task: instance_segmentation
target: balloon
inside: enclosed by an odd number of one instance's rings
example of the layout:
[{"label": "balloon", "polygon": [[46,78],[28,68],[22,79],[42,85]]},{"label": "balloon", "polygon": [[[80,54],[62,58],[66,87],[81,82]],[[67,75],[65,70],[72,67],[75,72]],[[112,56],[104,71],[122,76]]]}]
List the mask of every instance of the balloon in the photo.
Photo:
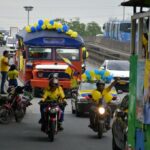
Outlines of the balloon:
[{"label": "balloon", "polygon": [[49,24],[49,19],[45,19],[44,22],[45,25]]},{"label": "balloon", "polygon": [[90,73],[87,69],[85,72],[88,82],[89,80],[90,82],[91,78]]},{"label": "balloon", "polygon": [[85,73],[81,75],[81,77],[82,81],[86,81],[87,79],[87,77]]},{"label": "balloon", "polygon": [[41,28],[44,30],[46,29],[46,25],[43,24]]},{"label": "balloon", "polygon": [[61,29],[63,27],[61,23],[57,22],[56,25],[56,29]]},{"label": "balloon", "polygon": [[36,29],[33,25],[31,28],[31,32],[36,32]]},{"label": "balloon", "polygon": [[57,29],[58,33],[62,33],[62,29],[60,28]]},{"label": "balloon", "polygon": [[66,34],[71,35],[73,31],[74,30],[69,29],[66,33]]},{"label": "balloon", "polygon": [[99,70],[99,74],[103,77],[104,76],[105,70]]},{"label": "balloon", "polygon": [[94,71],[90,71],[91,80],[96,80],[95,74]]},{"label": "balloon", "polygon": [[47,24],[47,29],[52,29],[54,27],[50,24],[51,23]]},{"label": "balloon", "polygon": [[54,20],[51,20],[48,22],[52,25],[54,25]]},{"label": "balloon", "polygon": [[89,54],[87,50],[86,52],[86,58],[90,57],[89,56]]},{"label": "balloon", "polygon": [[111,72],[107,71],[104,73],[104,77],[105,75],[106,77],[110,75],[110,73]]},{"label": "balloon", "polygon": [[100,70],[96,69],[94,71],[96,75],[99,75],[99,71]]},{"label": "balloon", "polygon": [[63,31],[66,32],[69,30],[69,29],[68,25],[64,24],[66,25],[63,25]]},{"label": "balloon", "polygon": [[36,28],[38,26],[37,22],[36,24],[35,22],[33,26]]},{"label": "balloon", "polygon": [[25,28],[26,32],[31,32],[31,30],[30,26],[26,26]]},{"label": "balloon", "polygon": [[110,83],[113,78],[112,76],[108,76],[107,78],[106,76],[106,82],[109,83]]},{"label": "balloon", "polygon": [[75,38],[79,35],[78,34],[77,32],[72,32],[71,37]]},{"label": "balloon", "polygon": [[96,79],[96,80],[100,80],[101,78],[101,76],[100,75],[95,75]]},{"label": "balloon", "polygon": [[111,101],[113,97],[111,93],[107,93],[109,94],[105,94],[104,97],[105,102],[107,103],[111,102]]},{"label": "balloon", "polygon": [[53,27],[53,29],[56,29],[57,23],[58,22],[54,22]]},{"label": "balloon", "polygon": [[39,24],[36,28],[37,31],[41,31],[42,29],[40,25]]},{"label": "balloon", "polygon": [[85,51],[87,49],[84,47],[83,46],[82,51]]},{"label": "balloon", "polygon": [[42,26],[44,24],[43,20],[39,20],[38,23],[38,25]]}]

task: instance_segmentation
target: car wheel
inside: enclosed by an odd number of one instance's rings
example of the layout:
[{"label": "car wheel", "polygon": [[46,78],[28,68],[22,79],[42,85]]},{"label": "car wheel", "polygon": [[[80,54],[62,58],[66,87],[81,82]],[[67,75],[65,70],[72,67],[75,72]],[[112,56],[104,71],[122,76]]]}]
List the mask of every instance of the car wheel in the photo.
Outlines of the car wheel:
[{"label": "car wheel", "polygon": [[116,144],[114,137],[112,139],[112,150],[121,150]]}]

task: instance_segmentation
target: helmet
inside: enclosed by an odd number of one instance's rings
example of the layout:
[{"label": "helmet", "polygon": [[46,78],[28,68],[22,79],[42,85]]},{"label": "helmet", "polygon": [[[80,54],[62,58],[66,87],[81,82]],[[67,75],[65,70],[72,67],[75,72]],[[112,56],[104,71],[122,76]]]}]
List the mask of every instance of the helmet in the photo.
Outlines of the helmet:
[{"label": "helmet", "polygon": [[49,79],[50,80],[54,78],[58,78],[58,73],[51,73],[51,75],[50,73],[48,77]]},{"label": "helmet", "polygon": [[105,82],[101,80],[99,80],[96,84],[97,88],[100,84],[101,85],[105,86]]},{"label": "helmet", "polygon": [[49,86],[52,87],[58,87],[59,85],[59,80],[56,78],[54,78],[49,81]]}]

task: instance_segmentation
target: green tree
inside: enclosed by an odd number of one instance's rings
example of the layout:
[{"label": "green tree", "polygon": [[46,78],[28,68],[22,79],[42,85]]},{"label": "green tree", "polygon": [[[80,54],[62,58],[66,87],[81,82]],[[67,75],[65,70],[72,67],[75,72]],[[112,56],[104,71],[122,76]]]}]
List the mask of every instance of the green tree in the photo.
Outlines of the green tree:
[{"label": "green tree", "polygon": [[101,28],[97,23],[93,21],[94,22],[91,22],[87,24],[86,33],[87,36],[96,36],[97,34],[101,34],[102,33]]}]

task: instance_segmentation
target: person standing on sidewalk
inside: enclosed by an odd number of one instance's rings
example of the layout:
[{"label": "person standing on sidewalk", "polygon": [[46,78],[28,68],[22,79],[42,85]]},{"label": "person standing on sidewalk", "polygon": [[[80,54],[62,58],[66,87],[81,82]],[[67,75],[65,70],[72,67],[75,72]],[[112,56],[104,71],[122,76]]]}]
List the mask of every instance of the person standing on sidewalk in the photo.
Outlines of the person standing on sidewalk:
[{"label": "person standing on sidewalk", "polygon": [[3,53],[3,55],[0,60],[0,65],[1,79],[1,94],[6,94],[4,90],[4,88],[5,82],[7,78],[7,74],[9,69],[9,65],[10,66],[8,62],[8,51],[5,50]]}]

